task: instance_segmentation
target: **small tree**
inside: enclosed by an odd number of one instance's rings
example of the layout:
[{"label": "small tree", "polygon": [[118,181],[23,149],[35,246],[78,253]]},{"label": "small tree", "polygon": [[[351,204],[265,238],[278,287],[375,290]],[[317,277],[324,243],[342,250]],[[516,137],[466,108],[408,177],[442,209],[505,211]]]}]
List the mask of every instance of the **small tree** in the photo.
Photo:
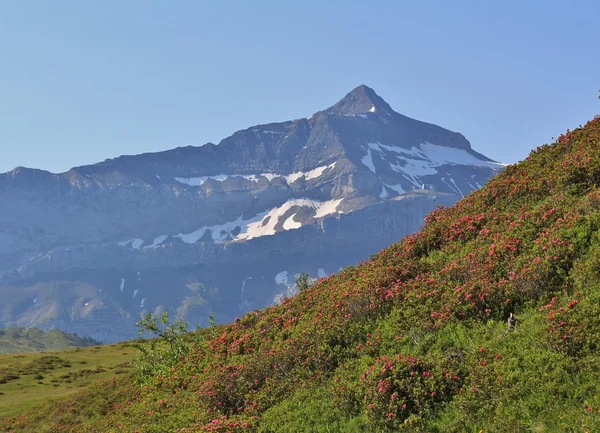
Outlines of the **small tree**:
[{"label": "small tree", "polygon": [[209,326],[210,328],[211,336],[213,339],[215,338],[217,333],[216,322],[214,312],[211,312],[209,318]]},{"label": "small tree", "polygon": [[190,351],[190,346],[185,340],[184,336],[187,332],[187,323],[181,318],[170,324],[168,318],[168,313],[164,312],[160,318],[150,313],[146,314],[136,325],[139,329],[137,334],[142,335],[146,333],[155,337],[144,343],[134,345],[141,353],[140,358],[135,361],[134,364],[142,381],[146,381],[155,375],[169,369]]},{"label": "small tree", "polygon": [[311,283],[310,275],[306,272],[303,272],[298,275],[297,275],[295,284],[298,289],[302,291],[310,287]]}]

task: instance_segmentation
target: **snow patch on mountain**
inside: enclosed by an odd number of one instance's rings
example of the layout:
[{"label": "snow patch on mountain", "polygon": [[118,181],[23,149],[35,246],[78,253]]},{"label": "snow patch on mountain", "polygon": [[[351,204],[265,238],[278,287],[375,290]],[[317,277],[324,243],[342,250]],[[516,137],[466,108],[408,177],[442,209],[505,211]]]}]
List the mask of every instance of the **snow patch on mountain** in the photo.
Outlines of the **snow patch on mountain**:
[{"label": "snow patch on mountain", "polygon": [[[278,131],[266,130],[262,130],[264,131],[260,131],[264,134],[266,134],[275,135],[284,134],[284,132]],[[255,129],[254,131],[256,132],[257,130]]]},{"label": "snow patch on mountain", "polygon": [[174,179],[178,182],[190,186],[200,186],[206,182],[207,180],[212,179],[217,181],[222,182],[226,180],[230,177],[245,177],[243,176],[231,176],[223,174],[218,175],[206,176],[186,178],[175,177]]},{"label": "snow patch on mountain", "polygon": [[283,228],[286,230],[296,229],[301,227],[301,223],[294,221],[294,217],[297,215],[295,213],[288,218],[286,220],[283,224]]},{"label": "snow patch on mountain", "polygon": [[391,184],[384,184],[384,186],[394,191],[398,194],[401,195],[406,193],[402,187],[398,184],[394,184],[390,185]]},{"label": "snow patch on mountain", "polygon": [[[288,200],[283,205],[258,214],[248,219],[244,219],[242,215],[235,220],[211,226],[204,226],[190,233],[180,233],[174,236],[186,243],[193,244],[203,238],[208,230],[213,242],[222,242],[228,240],[247,240],[262,236],[274,235],[281,218],[291,209],[295,207],[303,207],[315,210],[314,218],[321,218],[336,213],[341,213],[337,210],[343,199],[331,200],[323,202],[304,198]],[[295,213],[284,220],[283,229],[288,230],[301,228],[302,224],[294,220],[294,216],[298,213]],[[234,232],[240,232],[235,235]]]},{"label": "snow patch on mountain", "polygon": [[310,180],[319,177],[327,170],[331,170],[335,168],[336,162],[333,163],[326,166],[318,167],[305,173],[304,174],[306,178],[306,180]]},{"label": "snow patch on mountain", "polygon": [[161,235],[154,239],[153,244],[149,246],[143,247],[146,248],[150,248],[158,246],[164,242],[168,237],[168,235]]},{"label": "snow patch on mountain", "polygon": [[467,183],[473,192],[474,191],[477,189],[475,186],[473,186],[468,180],[467,182]]},{"label": "snow patch on mountain", "polygon": [[289,275],[287,271],[283,271],[278,273],[275,277],[275,281],[278,285],[287,287],[284,291],[276,294],[273,298],[273,304],[279,304],[287,297],[293,296],[299,292],[299,290],[296,286],[294,281],[290,281]]},{"label": "snow patch on mountain", "polygon": [[302,177],[306,180],[316,179],[325,173],[324,172],[334,168],[336,163],[335,162],[326,166],[321,166],[305,172],[300,171],[289,174],[264,173],[253,175],[231,174],[223,174],[207,176],[193,177],[187,178],[175,177],[174,180],[185,185],[197,187],[202,186],[207,180],[211,179],[220,182],[224,182],[231,178],[242,178],[254,182],[258,182],[262,179],[266,178],[269,182],[276,178],[283,178],[290,185]]},{"label": "snow patch on mountain", "polygon": [[[337,208],[343,199],[333,200],[323,202],[302,198],[304,199],[293,199],[288,201],[281,206],[270,210],[260,221],[250,222],[246,227],[242,227],[242,231],[235,239],[250,239],[261,236],[272,235],[276,233],[275,227],[277,226],[281,217],[294,207],[307,207],[315,210],[314,218],[320,218],[337,212]],[[300,226],[293,226],[288,224],[289,229],[298,228]]]},{"label": "snow patch on mountain", "polygon": [[450,177],[450,181],[458,191],[463,198],[464,196],[464,195],[452,177]]},{"label": "snow patch on mountain", "polygon": [[[437,174],[439,166],[448,165],[457,165],[499,169],[505,166],[506,164],[483,160],[465,150],[424,142],[417,147],[413,146],[409,149],[391,145],[386,145],[379,142],[367,144],[367,154],[361,158],[361,162],[376,174],[373,158],[375,154],[384,162],[388,164],[391,170],[402,174],[414,185],[418,188],[423,183],[418,179],[423,176]],[[464,195],[457,186],[453,184],[450,188]]]},{"label": "snow patch on mountain", "polygon": [[343,198],[340,199],[327,201],[325,202],[313,202],[308,207],[315,207],[316,211],[314,218],[321,218],[328,215],[335,213],[344,213],[337,210],[343,199]]},{"label": "snow patch on mountain", "polygon": [[141,239],[131,239],[131,240],[120,242],[119,243],[120,246],[125,247],[129,245],[134,249],[139,250],[145,241]]},{"label": "snow patch on mountain", "polygon": [[275,280],[276,284],[283,285],[287,285],[288,283],[288,272],[286,271],[281,271],[283,272],[279,272],[275,277]]},{"label": "snow patch on mountain", "polygon": [[241,292],[241,299],[243,302],[244,298],[244,290],[246,282],[253,279],[253,277],[251,276],[249,277],[248,277],[242,281]]},{"label": "snow patch on mountain", "polygon": [[206,232],[210,230],[212,242],[221,242],[226,240],[235,238],[233,232],[239,228],[246,227],[251,223],[261,221],[262,221],[267,212],[257,215],[249,220],[244,220],[242,215],[235,220],[227,222],[223,224],[219,224],[211,226],[204,226],[190,233],[180,233],[174,236],[176,238],[180,238],[184,243],[194,244],[204,237]]},{"label": "snow patch on mountain", "polygon": [[382,185],[382,190],[380,194],[379,195],[380,198],[384,199],[388,197],[388,191],[386,189],[385,185]]},{"label": "snow patch on mountain", "polygon": [[367,155],[361,158],[361,161],[371,172],[376,173],[376,170],[373,161],[371,152],[371,148],[367,149]]}]

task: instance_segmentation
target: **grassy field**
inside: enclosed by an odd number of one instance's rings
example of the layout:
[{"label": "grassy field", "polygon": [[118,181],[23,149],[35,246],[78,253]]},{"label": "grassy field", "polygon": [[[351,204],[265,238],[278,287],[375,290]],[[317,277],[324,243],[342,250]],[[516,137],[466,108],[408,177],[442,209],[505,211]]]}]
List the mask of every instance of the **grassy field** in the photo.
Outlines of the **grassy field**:
[{"label": "grassy field", "polygon": [[40,402],[54,397],[63,396],[77,391],[95,381],[120,375],[130,371],[130,362],[137,356],[138,352],[130,343],[119,343],[119,344],[78,348],[56,352],[32,353],[4,355],[0,355],[0,417],[15,415]]}]

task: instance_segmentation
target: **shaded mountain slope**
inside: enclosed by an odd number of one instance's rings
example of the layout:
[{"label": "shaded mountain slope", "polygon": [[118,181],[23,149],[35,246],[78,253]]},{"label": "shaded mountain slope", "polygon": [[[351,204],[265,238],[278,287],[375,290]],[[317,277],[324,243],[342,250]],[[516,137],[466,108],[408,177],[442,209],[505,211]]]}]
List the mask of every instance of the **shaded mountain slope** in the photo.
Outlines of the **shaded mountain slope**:
[{"label": "shaded mountain slope", "polygon": [[[409,233],[413,233],[422,225],[424,216],[440,204],[450,205],[491,178],[504,167],[475,152],[463,135],[398,114],[369,87],[359,86],[331,107],[303,119],[254,126],[234,133],[217,144],[184,147],[158,153],[119,157],[57,174],[21,167],[0,176],[0,295],[4,300],[0,326],[57,328],[109,342],[135,337],[134,323],[147,312],[184,316],[191,322],[207,325],[210,312],[215,312],[220,323],[232,321],[237,315],[271,304],[294,290],[294,275],[305,270],[315,276],[329,275],[347,264],[354,264]],[[341,252],[335,255],[328,254],[333,248]]]}]

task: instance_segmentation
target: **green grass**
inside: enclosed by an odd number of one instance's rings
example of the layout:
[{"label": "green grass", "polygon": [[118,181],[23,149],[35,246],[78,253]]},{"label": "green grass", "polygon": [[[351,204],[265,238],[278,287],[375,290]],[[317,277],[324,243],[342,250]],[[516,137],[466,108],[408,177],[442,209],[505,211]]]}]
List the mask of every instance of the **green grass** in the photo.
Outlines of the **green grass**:
[{"label": "green grass", "polygon": [[84,347],[101,344],[90,338],[83,338],[77,335],[64,332],[56,329],[45,332],[39,329],[30,329],[15,327],[12,328],[0,329],[0,354],[26,353],[31,352],[54,351],[77,347]]},{"label": "green grass", "polygon": [[125,374],[130,371],[130,362],[137,356],[138,351],[128,343],[121,343],[113,345],[97,346],[52,352],[5,355],[0,355],[0,418],[21,413],[28,408],[43,401],[73,393],[99,380]]}]

